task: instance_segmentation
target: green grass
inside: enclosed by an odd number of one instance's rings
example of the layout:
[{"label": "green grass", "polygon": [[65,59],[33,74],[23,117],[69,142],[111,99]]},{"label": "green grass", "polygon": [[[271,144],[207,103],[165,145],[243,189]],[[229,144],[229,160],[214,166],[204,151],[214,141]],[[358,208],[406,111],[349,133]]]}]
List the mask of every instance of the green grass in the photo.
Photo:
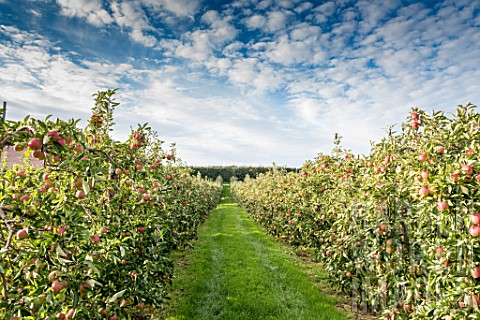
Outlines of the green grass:
[{"label": "green grass", "polygon": [[331,297],[327,297],[313,284],[308,275],[298,267],[298,259],[282,245],[264,235],[264,231],[249,218],[244,211],[231,201],[228,184],[221,202],[215,212],[199,230],[199,239],[195,245],[194,251],[190,253],[177,253],[175,259],[180,263],[189,264],[181,269],[174,282],[170,303],[164,311],[162,317],[171,320],[190,319],[249,319],[311,319],[348,319],[334,305],[339,302]]}]

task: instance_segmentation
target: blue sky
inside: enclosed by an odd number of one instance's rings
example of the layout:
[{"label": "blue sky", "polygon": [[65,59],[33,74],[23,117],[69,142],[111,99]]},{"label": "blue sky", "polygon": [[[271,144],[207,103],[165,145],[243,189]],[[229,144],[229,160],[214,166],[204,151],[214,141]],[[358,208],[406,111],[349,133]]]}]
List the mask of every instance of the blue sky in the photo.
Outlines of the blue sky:
[{"label": "blue sky", "polygon": [[167,144],[176,143],[179,156],[189,165],[270,165],[273,161],[279,165],[300,166],[320,152],[330,153],[335,132],[343,135],[343,146],[358,154],[368,154],[371,141],[378,141],[385,136],[385,128],[403,122],[412,107],[433,110],[455,111],[457,104],[480,103],[480,0],[433,1],[362,0],[356,1],[239,0],[235,1],[205,0],[21,0],[0,0],[0,99],[9,102],[8,119],[22,119],[28,114],[41,119],[50,114],[64,118],[87,119],[92,103],[91,94],[106,88],[118,88],[115,137],[124,140],[130,127],[147,121]]}]

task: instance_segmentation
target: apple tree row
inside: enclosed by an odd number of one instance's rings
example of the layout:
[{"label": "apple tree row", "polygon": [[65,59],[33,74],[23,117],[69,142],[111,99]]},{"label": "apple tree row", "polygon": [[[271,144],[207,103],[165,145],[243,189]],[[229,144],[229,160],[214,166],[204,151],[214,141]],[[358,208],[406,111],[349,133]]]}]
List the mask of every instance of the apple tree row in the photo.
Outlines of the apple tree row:
[{"label": "apple tree row", "polygon": [[124,142],[114,141],[110,135],[113,128],[114,90],[95,94],[95,104],[87,126],[83,130],[75,120],[36,120],[28,117],[23,121],[6,121],[0,129],[0,150],[7,146],[13,146],[17,151],[44,161],[44,167],[36,168],[28,163],[16,164],[12,169],[2,165],[0,182],[0,319],[101,319],[134,318],[161,304],[173,274],[173,267],[168,253],[174,248],[188,246],[195,237],[197,228],[220,199],[221,183],[208,181],[196,176],[176,158],[175,149],[165,150],[155,133],[146,125],[139,125]]},{"label": "apple tree row", "polygon": [[389,130],[385,138],[373,145],[368,156],[355,156],[337,146],[330,155],[321,154],[313,161],[306,162],[300,173],[288,173],[275,169],[254,179],[234,183],[231,188],[235,199],[248,210],[252,217],[267,228],[269,234],[297,246],[307,246],[316,249],[318,259],[323,263],[333,282],[351,297],[353,305],[357,310],[373,312],[383,319],[478,319],[480,299],[480,117],[472,104],[457,107],[456,115],[447,116],[442,112],[427,113],[418,109],[413,110],[399,132]]}]

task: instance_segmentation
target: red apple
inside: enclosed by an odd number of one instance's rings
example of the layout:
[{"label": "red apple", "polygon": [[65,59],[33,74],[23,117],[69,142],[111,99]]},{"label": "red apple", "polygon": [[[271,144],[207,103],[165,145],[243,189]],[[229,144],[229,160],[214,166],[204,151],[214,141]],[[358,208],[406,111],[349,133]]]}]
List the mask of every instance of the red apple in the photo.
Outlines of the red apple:
[{"label": "red apple", "polygon": [[471,273],[472,277],[476,279],[480,277],[480,266],[479,266],[475,267],[475,268],[471,270]]},{"label": "red apple", "polygon": [[143,199],[147,201],[151,198],[150,194],[144,194],[143,197]]},{"label": "red apple", "polygon": [[428,171],[426,170],[425,170],[421,172],[420,176],[424,179],[428,179],[429,175]]},{"label": "red apple", "polygon": [[66,317],[66,319],[70,320],[71,318],[72,320],[75,315],[75,309],[71,309],[67,312]]},{"label": "red apple", "polygon": [[57,234],[61,236],[62,235],[66,232],[66,229],[62,227],[58,227],[60,228],[57,228]]},{"label": "red apple", "polygon": [[67,287],[68,284],[67,281],[63,280],[64,281],[60,281],[56,279],[52,282],[52,283],[51,287],[53,292],[56,293],[58,293],[66,287]]},{"label": "red apple", "polygon": [[24,149],[24,147],[20,145],[15,145],[14,150],[18,152],[23,151]]},{"label": "red apple", "polygon": [[116,168],[115,170],[115,174],[118,175],[120,175],[122,173],[122,169],[120,168]]},{"label": "red apple", "polygon": [[459,174],[455,173],[453,175],[452,173],[452,178],[454,182],[457,182],[459,178]]},{"label": "red apple", "polygon": [[28,142],[28,146],[31,150],[32,149],[36,150],[41,148],[43,144],[42,141],[38,138],[33,138]]},{"label": "red apple", "polygon": [[28,237],[28,229],[22,229],[18,231],[17,230],[16,237],[19,241],[20,240],[24,239]]},{"label": "red apple", "polygon": [[444,146],[440,145],[436,147],[436,151],[439,153],[444,153],[445,149]]},{"label": "red apple", "polygon": [[437,209],[440,211],[445,211],[449,209],[449,206],[447,201],[444,200],[442,201],[437,202]]},{"label": "red apple", "polygon": [[45,159],[45,155],[42,151],[37,149],[38,150],[36,150],[32,153],[34,158],[41,160],[44,160]]},{"label": "red apple", "polygon": [[77,197],[75,198],[82,199],[86,197],[85,191],[83,190],[78,190],[75,195]]},{"label": "red apple", "polygon": [[422,162],[426,161],[428,158],[426,154],[421,154],[418,156],[418,160]]},{"label": "red apple", "polygon": [[57,319],[61,319],[61,320],[66,318],[66,317],[65,313],[61,312],[59,313],[57,313],[56,317]]},{"label": "red apple", "polygon": [[468,156],[473,154],[474,150],[471,148],[464,153]]},{"label": "red apple", "polygon": [[57,141],[60,145],[65,146],[66,144],[66,140],[62,138],[59,138]]},{"label": "red apple", "polygon": [[412,113],[411,118],[415,120],[419,119],[419,114],[417,113]]},{"label": "red apple", "polygon": [[143,227],[139,227],[138,231],[140,231],[138,232],[143,234],[145,232],[145,228]]},{"label": "red apple", "polygon": [[469,165],[463,165],[462,168],[462,172],[468,175],[471,175],[473,172],[473,168]]},{"label": "red apple", "polygon": [[25,202],[23,201],[28,201],[30,200],[30,196],[28,195],[24,195],[20,197],[19,200],[20,201]]},{"label": "red apple", "polygon": [[476,213],[470,216],[470,218],[472,223],[476,225],[479,224],[480,224],[480,213]]},{"label": "red apple", "polygon": [[17,176],[24,177],[26,175],[26,171],[22,169],[20,171],[19,169],[16,173]]},{"label": "red apple", "polygon": [[53,182],[50,180],[45,180],[45,185],[44,183],[45,188],[49,188],[53,187]]},{"label": "red apple", "polygon": [[55,130],[51,130],[48,134],[48,136],[52,138],[53,140],[57,140],[59,137],[59,133]]},{"label": "red apple", "polygon": [[470,232],[471,236],[476,237],[480,236],[480,226],[478,225],[472,225],[469,229],[469,234]]},{"label": "red apple", "polygon": [[91,242],[94,243],[99,243],[100,241],[100,237],[98,235],[94,235],[91,239]]},{"label": "red apple", "polygon": [[422,196],[426,196],[432,191],[427,187],[421,187],[419,190],[419,194]]}]

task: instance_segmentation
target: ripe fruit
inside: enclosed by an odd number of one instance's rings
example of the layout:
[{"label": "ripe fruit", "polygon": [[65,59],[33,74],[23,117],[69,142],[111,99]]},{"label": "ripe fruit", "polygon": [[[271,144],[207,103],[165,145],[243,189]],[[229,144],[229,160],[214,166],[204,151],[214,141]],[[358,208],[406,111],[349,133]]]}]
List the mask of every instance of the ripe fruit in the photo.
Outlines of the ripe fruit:
[{"label": "ripe fruit", "polygon": [[42,141],[38,138],[32,138],[28,143],[28,147],[35,150],[40,149],[42,146]]},{"label": "ripe fruit", "polygon": [[18,152],[23,151],[24,149],[24,147],[20,145],[15,145],[14,150]]},{"label": "ripe fruit", "polygon": [[479,266],[475,267],[475,268],[471,270],[471,273],[472,277],[476,279],[480,277],[480,266]]},{"label": "ripe fruit", "polygon": [[100,241],[100,237],[98,235],[94,235],[91,239],[91,242],[94,243],[99,243]]},{"label": "ripe fruit", "polygon": [[471,236],[476,237],[480,236],[480,226],[478,225],[473,225],[469,228],[469,232]]},{"label": "ripe fruit", "polygon": [[473,172],[473,168],[469,165],[463,165],[462,168],[462,172],[468,175],[471,175]]},{"label": "ripe fruit", "polygon": [[122,169],[118,168],[115,169],[115,174],[118,175],[120,175],[122,173]]},{"label": "ripe fruit", "polygon": [[61,236],[62,235],[66,232],[66,229],[62,227],[58,227],[60,228],[57,228],[57,234]]},{"label": "ripe fruit", "polygon": [[419,114],[417,113],[412,113],[412,117],[411,115],[412,119],[416,120],[419,119]]},{"label": "ripe fruit", "polygon": [[150,198],[151,197],[150,194],[144,194],[143,197],[144,200],[148,201]]},{"label": "ripe fruit", "polygon": [[62,312],[58,313],[57,312],[56,318],[59,319],[65,319],[66,315]]},{"label": "ripe fruit", "polygon": [[20,197],[19,200],[23,202],[25,201],[29,201],[30,200],[30,196],[28,195],[24,195]]},{"label": "ripe fruit", "polygon": [[418,156],[418,160],[422,162],[426,161],[428,158],[426,154],[421,154]]},{"label": "ripe fruit", "polygon": [[437,209],[440,211],[445,211],[449,209],[449,206],[447,201],[443,200],[444,201],[439,201],[437,204]]},{"label": "ripe fruit", "polygon": [[444,146],[440,145],[435,148],[438,153],[444,153],[445,149]]},{"label": "ripe fruit", "polygon": [[470,216],[470,218],[472,223],[476,225],[480,224],[480,213],[476,213]]},{"label": "ripe fruit", "polygon": [[78,190],[76,193],[76,198],[81,199],[85,198],[86,196],[85,191],[83,190]]},{"label": "ripe fruit", "polygon": [[143,227],[139,227],[138,231],[140,231],[138,232],[143,234],[145,232],[145,228]]},{"label": "ripe fruit", "polygon": [[18,170],[16,173],[17,176],[24,177],[26,174],[25,170],[21,169],[22,170]]},{"label": "ripe fruit", "polygon": [[425,170],[421,172],[420,176],[424,179],[428,179],[429,175],[428,171],[426,170]]},{"label": "ripe fruit", "polygon": [[453,173],[455,174],[452,174],[452,178],[454,182],[457,182],[459,178],[459,175],[457,173]]},{"label": "ripe fruit", "polygon": [[54,293],[58,293],[62,290],[68,285],[67,281],[63,280],[64,281],[60,281],[56,279],[52,282],[51,288]]},{"label": "ripe fruit", "polygon": [[471,148],[464,153],[468,156],[473,154],[474,150]]},{"label": "ripe fruit", "polygon": [[75,315],[75,309],[71,309],[67,312],[66,317],[66,319],[73,319],[73,318]]},{"label": "ripe fruit", "polygon": [[422,196],[426,196],[432,191],[427,187],[421,187],[419,190],[419,194]]},{"label": "ripe fruit", "polygon": [[45,154],[40,150],[36,150],[32,153],[33,155],[33,157],[40,160],[44,160],[45,158]]},{"label": "ripe fruit", "polygon": [[16,237],[19,241],[20,240],[24,239],[28,237],[28,230],[26,229],[22,229],[18,231],[17,230]]},{"label": "ripe fruit", "polygon": [[62,138],[59,138],[57,141],[60,145],[65,146],[66,144],[66,140]]}]

